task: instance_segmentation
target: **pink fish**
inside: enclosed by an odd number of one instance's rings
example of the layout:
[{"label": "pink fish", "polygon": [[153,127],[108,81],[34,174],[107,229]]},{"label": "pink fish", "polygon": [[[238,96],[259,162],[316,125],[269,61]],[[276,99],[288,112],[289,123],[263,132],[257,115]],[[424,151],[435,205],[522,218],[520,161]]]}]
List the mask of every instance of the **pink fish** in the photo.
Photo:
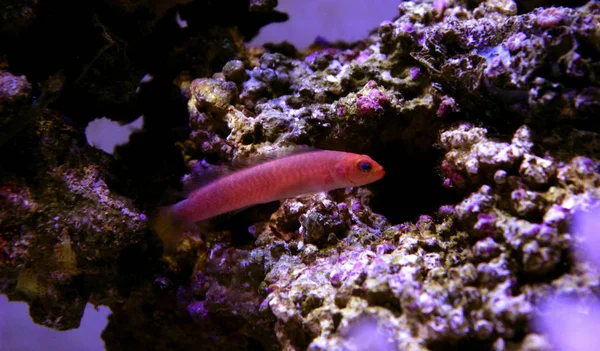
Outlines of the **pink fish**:
[{"label": "pink fish", "polygon": [[166,208],[161,209],[154,227],[163,240],[167,249],[173,249],[185,227],[216,216],[255,205],[302,195],[342,188],[366,185],[382,178],[385,173],[384,168],[368,156],[344,152],[324,150],[312,150],[277,158],[239,170],[217,179],[191,192],[188,198]]}]

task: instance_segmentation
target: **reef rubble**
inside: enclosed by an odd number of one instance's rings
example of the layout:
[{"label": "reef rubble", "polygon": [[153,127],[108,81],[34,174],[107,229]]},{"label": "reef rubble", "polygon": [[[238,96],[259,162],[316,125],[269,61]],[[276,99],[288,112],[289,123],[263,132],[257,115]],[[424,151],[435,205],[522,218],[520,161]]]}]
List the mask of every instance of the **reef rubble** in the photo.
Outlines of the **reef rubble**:
[{"label": "reef rubble", "polygon": [[[23,54],[13,45],[1,50],[0,77],[0,291],[11,299],[27,301],[34,322],[61,330],[77,328],[86,303],[109,306],[113,310],[103,336],[107,350],[129,350],[133,347],[154,350],[357,350],[375,346],[382,350],[551,350],[550,339],[532,323],[544,301],[567,296],[590,302],[600,297],[600,268],[573,253],[587,243],[571,225],[576,213],[597,208],[600,195],[600,3],[593,1],[570,8],[540,2],[534,10],[512,0],[475,1],[428,0],[400,2],[394,21],[385,21],[363,41],[348,43],[319,41],[303,52],[286,43],[247,48],[242,40],[251,38],[262,25],[287,18],[274,10],[277,1],[230,2],[231,8],[182,0],[159,6],[153,2],[104,4],[102,8],[89,8],[91,24],[83,20],[74,24],[90,30],[85,69],[79,72],[63,55],[34,69],[19,61]],[[187,232],[175,253],[163,255],[161,244],[149,225],[153,208],[173,201],[172,188],[193,183],[192,168],[214,173],[250,158],[301,145],[369,154],[387,169],[385,179],[370,186],[313,194],[255,207],[226,220],[216,220]],[[99,112],[125,123],[144,113],[145,128],[111,156],[86,144],[84,131],[86,123]],[[47,8],[31,6],[25,17],[12,14],[0,34],[15,41],[15,32],[39,29],[38,16],[49,16]],[[119,16],[141,19],[134,32],[118,27]],[[236,26],[243,18],[254,21],[252,26]],[[109,43],[105,50],[98,30]],[[124,45],[141,37],[140,45]]]}]

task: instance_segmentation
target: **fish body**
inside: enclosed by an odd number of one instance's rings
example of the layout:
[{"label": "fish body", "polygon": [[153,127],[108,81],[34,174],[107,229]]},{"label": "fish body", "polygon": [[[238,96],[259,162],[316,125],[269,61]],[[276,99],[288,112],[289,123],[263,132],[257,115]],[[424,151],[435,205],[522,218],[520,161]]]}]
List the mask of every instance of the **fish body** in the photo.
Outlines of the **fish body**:
[{"label": "fish body", "polygon": [[188,198],[162,210],[157,221],[163,225],[155,228],[166,243],[179,239],[178,233],[182,227],[223,214],[255,205],[297,196],[348,187],[361,186],[381,179],[385,173],[384,168],[368,156],[345,152],[325,150],[314,150],[275,159],[242,169],[217,179],[191,192]]}]

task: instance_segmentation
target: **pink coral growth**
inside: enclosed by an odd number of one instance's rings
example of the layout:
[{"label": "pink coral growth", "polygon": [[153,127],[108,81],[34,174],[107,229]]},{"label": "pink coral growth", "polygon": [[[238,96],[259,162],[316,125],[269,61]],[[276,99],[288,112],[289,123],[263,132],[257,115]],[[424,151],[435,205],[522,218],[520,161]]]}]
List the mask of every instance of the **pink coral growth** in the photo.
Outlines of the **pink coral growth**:
[{"label": "pink coral growth", "polygon": [[544,28],[548,28],[553,27],[559,23],[564,19],[567,14],[566,9],[562,8],[550,7],[540,11],[536,20],[537,24]]},{"label": "pink coral growth", "polygon": [[524,33],[520,32],[518,32],[507,39],[505,45],[508,50],[512,52],[514,52],[518,50],[523,46],[524,42],[527,38],[527,37]]},{"label": "pink coral growth", "polygon": [[455,98],[445,96],[440,103],[440,104],[437,111],[437,116],[440,118],[446,117],[451,111],[456,111],[457,109],[456,103],[454,99]]},{"label": "pink coral growth", "polygon": [[[358,99],[356,103],[359,110],[362,115],[373,114],[383,110],[383,104],[388,101],[388,97],[381,91],[377,89],[370,89],[366,95],[361,94],[357,94]],[[366,84],[369,86],[369,83]]]},{"label": "pink coral growth", "polygon": [[368,60],[370,54],[370,50],[366,49],[361,51],[360,51],[357,57],[356,58],[356,63],[361,64],[362,64]]},{"label": "pink coral growth", "polygon": [[449,188],[455,185],[462,188],[465,184],[464,178],[458,171],[451,167],[449,163],[445,159],[442,163],[441,168],[442,173],[447,177],[444,181],[444,186]]},{"label": "pink coral growth", "polygon": [[412,67],[409,69],[409,73],[412,80],[417,79],[421,74],[421,69],[418,67]]},{"label": "pink coral growth", "polygon": [[399,27],[402,32],[409,33],[409,34],[414,32],[415,30],[415,29],[412,23],[408,22],[405,22],[401,24],[400,27]]}]

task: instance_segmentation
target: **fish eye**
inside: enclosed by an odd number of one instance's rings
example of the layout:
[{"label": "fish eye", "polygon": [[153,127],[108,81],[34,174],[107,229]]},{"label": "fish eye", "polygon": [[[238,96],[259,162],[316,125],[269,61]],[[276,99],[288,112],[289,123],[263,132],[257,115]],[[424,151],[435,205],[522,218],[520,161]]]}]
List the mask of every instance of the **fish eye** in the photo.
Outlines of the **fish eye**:
[{"label": "fish eye", "polygon": [[359,165],[359,169],[363,172],[367,173],[371,171],[372,170],[372,166],[371,163],[367,162],[360,162]]}]

